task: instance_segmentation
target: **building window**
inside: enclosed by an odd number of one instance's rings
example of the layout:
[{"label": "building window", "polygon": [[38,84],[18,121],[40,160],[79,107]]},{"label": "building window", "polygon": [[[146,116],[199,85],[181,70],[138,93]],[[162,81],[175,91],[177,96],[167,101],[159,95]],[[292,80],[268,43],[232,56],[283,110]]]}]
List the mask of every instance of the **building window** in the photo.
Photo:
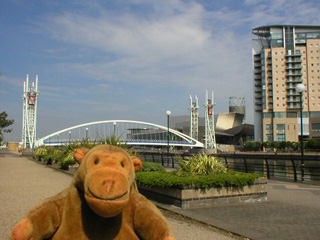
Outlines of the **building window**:
[{"label": "building window", "polygon": [[275,112],[274,115],[275,118],[286,118],[286,112]]},{"label": "building window", "polygon": [[287,118],[297,118],[297,112],[287,112]]},{"label": "building window", "polygon": [[273,140],[273,128],[272,124],[266,124],[266,141],[268,141],[272,142]]},{"label": "building window", "polygon": [[320,117],[320,112],[318,111],[313,111],[315,112],[310,112],[310,118]]},{"label": "building window", "polygon": [[312,123],[312,132],[320,132],[320,123]]},{"label": "building window", "polygon": [[272,113],[263,113],[263,118],[272,118]]},{"label": "building window", "polygon": [[276,140],[279,141],[285,141],[285,124],[277,124],[276,127],[277,131],[276,129]]}]

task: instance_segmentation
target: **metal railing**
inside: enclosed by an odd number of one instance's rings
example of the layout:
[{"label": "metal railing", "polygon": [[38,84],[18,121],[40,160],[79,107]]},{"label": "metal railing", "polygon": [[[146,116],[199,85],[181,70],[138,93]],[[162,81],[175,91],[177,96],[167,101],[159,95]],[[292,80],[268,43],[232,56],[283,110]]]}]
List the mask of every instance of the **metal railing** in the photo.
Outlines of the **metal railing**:
[{"label": "metal railing", "polygon": [[[225,153],[213,154],[212,155],[219,157],[225,164],[230,171],[236,171],[250,173],[257,173],[266,175],[268,179],[277,179],[295,181],[301,181],[302,178],[301,173],[301,154],[296,154],[252,153],[236,153],[232,154]],[[179,166],[177,158],[178,155],[185,159],[192,155],[188,153],[173,153],[159,152],[140,152],[140,158],[143,160],[158,163],[166,167],[174,168],[178,168]],[[304,181],[320,181],[320,155],[314,154],[306,154],[304,157]]]}]

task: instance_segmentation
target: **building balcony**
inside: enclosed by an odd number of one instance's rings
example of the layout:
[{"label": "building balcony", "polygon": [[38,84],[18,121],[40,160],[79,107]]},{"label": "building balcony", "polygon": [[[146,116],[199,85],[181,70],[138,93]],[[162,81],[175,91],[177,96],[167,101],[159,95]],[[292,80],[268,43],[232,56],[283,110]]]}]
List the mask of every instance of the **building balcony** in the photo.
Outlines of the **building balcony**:
[{"label": "building balcony", "polygon": [[295,59],[293,60],[288,60],[287,59],[286,64],[294,63],[292,64],[299,63],[300,63],[301,65],[302,61],[301,59]]},{"label": "building balcony", "polygon": [[296,65],[292,66],[288,66],[287,65],[286,70],[301,70],[302,68],[302,66],[300,65]]},{"label": "building balcony", "polygon": [[287,77],[291,77],[302,76],[302,72],[297,72],[295,73],[287,73],[286,75]]},{"label": "building balcony", "polygon": [[292,106],[288,106],[287,109],[290,110],[295,110],[300,109],[300,105],[294,105]]},{"label": "building balcony", "polygon": [[291,96],[295,97],[300,96],[300,94],[296,92],[292,93],[287,93],[287,96]]},{"label": "building balcony", "polygon": [[286,54],[286,57],[300,57],[303,55],[300,53],[289,53],[291,54]]},{"label": "building balcony", "polygon": [[287,84],[294,83],[301,83],[302,81],[302,79],[292,79],[286,82]]},{"label": "building balcony", "polygon": [[294,86],[289,86],[288,85],[287,90],[295,90],[297,88]]},{"label": "building balcony", "polygon": [[300,103],[300,100],[287,100],[287,103]]}]

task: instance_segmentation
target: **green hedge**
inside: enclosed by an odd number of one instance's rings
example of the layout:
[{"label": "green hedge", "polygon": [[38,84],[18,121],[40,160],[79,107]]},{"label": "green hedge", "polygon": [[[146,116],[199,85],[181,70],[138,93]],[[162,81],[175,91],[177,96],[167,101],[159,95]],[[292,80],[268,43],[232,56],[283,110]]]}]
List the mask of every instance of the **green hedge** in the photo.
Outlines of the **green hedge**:
[{"label": "green hedge", "polygon": [[235,172],[229,172],[225,174],[211,175],[204,176],[186,177],[180,177],[176,175],[176,171],[171,172],[140,172],[136,173],[136,182],[141,185],[145,186],[149,188],[156,186],[161,187],[167,187],[178,188],[192,186],[199,188],[224,187],[242,187],[253,184],[257,178],[266,176],[259,174],[254,174]]},{"label": "green hedge", "polygon": [[166,172],[166,171],[165,167],[159,164],[152,162],[143,161],[142,168],[139,172]]}]

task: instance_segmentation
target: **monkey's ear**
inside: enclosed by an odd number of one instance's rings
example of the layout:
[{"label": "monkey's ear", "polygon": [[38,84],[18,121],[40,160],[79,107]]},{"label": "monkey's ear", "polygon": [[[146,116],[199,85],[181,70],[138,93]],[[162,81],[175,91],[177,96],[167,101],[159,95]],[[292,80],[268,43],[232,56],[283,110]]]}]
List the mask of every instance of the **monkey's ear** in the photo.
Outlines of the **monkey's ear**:
[{"label": "monkey's ear", "polygon": [[137,172],[141,170],[142,168],[142,160],[140,160],[140,159],[136,157],[132,157],[133,164],[135,169],[135,172]]},{"label": "monkey's ear", "polygon": [[74,157],[76,161],[77,161],[80,165],[82,161],[85,156],[90,150],[91,149],[83,148],[78,148],[74,153]]}]

